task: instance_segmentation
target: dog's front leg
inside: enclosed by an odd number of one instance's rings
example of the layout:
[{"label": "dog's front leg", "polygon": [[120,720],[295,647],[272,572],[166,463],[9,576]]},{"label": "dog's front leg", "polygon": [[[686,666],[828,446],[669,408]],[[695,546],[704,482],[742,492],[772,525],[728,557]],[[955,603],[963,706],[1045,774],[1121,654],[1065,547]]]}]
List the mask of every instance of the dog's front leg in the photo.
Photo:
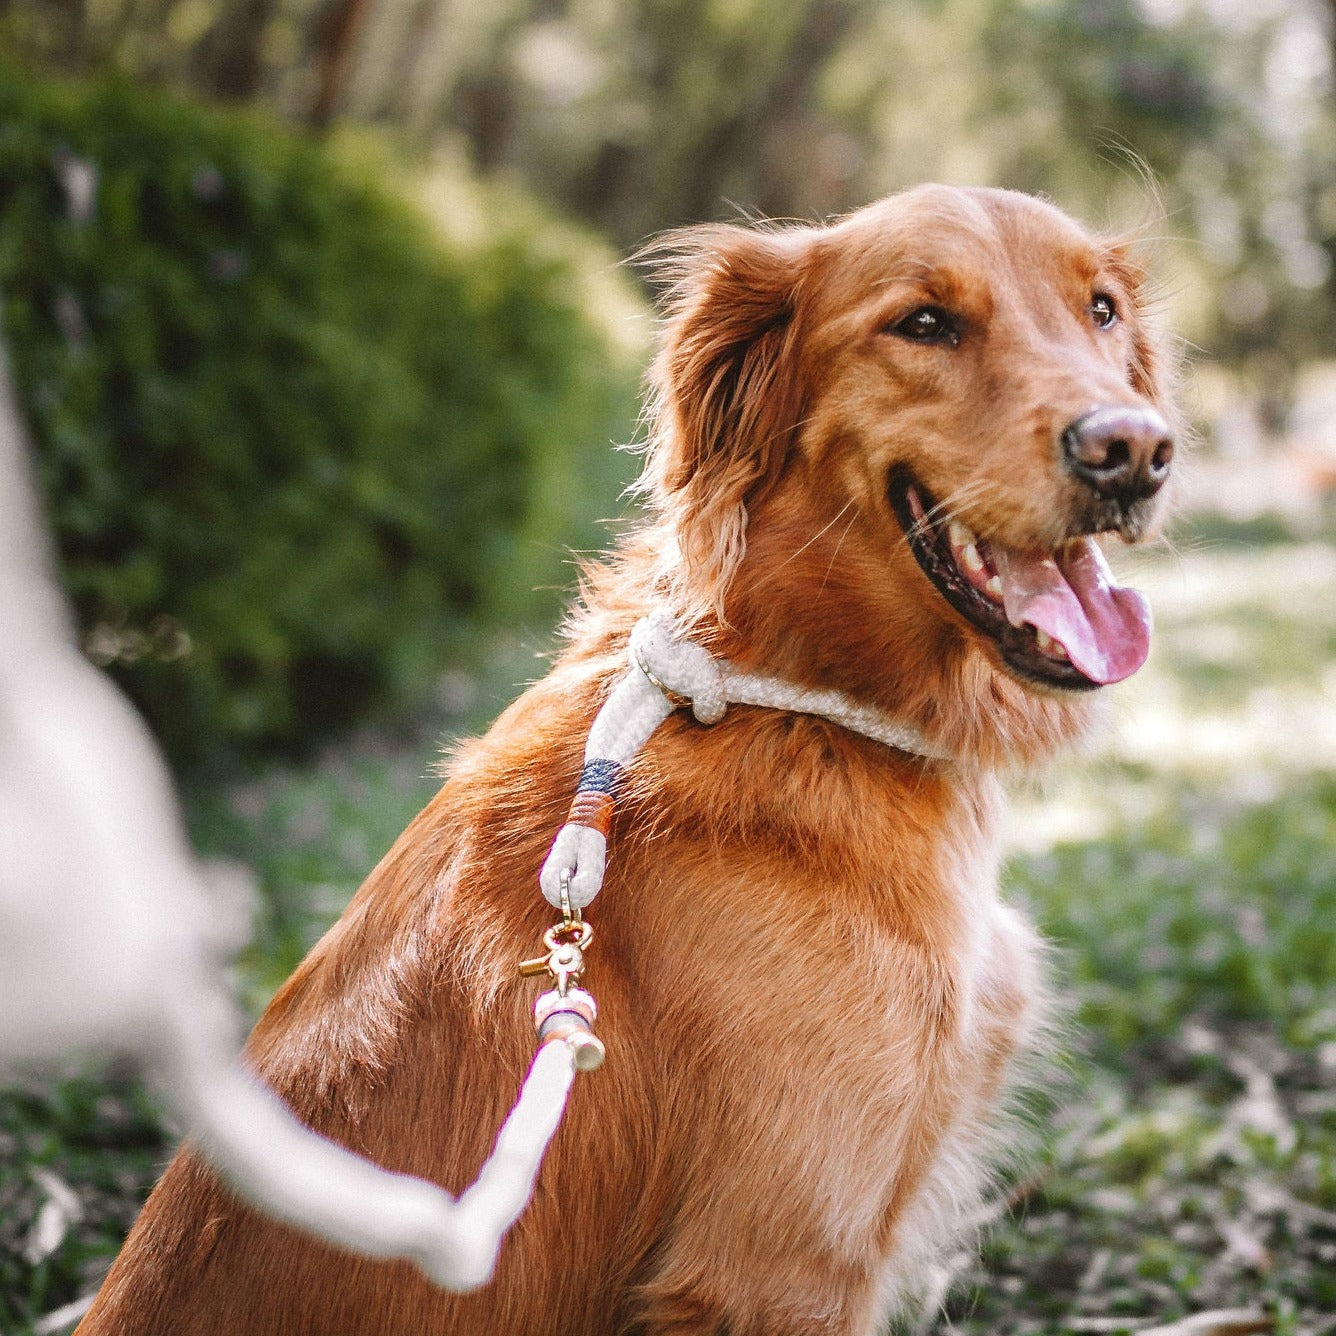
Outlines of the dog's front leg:
[{"label": "dog's front leg", "polygon": [[642,1293],[643,1317],[627,1329],[628,1336],[873,1336],[879,1327],[876,1288],[868,1277],[830,1266],[820,1258],[812,1258],[805,1264],[786,1267],[778,1274],[766,1269],[740,1276],[729,1268],[692,1275],[664,1274]]}]

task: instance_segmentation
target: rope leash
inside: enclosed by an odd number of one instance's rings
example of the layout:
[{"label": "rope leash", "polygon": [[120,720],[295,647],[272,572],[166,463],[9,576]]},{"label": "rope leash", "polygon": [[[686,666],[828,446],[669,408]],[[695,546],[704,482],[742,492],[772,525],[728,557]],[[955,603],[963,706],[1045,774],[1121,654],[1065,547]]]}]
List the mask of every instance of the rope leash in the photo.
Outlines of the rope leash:
[{"label": "rope leash", "polygon": [[[547,975],[552,985],[533,1004],[539,1047],[516,1102],[477,1181],[458,1199],[448,1235],[416,1239],[415,1259],[439,1283],[459,1291],[476,1288],[490,1278],[502,1239],[528,1202],[547,1148],[560,1123],[576,1072],[600,1067],[606,1051],[593,1030],[598,1010],[593,996],[580,986],[594,929],[581,915],[601,889],[618,791],[626,769],[655,731],[675,710],[689,705],[697,721],[708,726],[722,719],[730,703],[758,706],[823,717],[893,748],[931,759],[947,759],[916,730],[836,691],[804,688],[780,680],[743,673],[678,634],[670,616],[660,610],[640,620],[631,632],[628,670],[619,680],[592,723],[574,799],[540,872],[539,881],[543,896],[562,916],[543,936],[544,954],[519,962],[524,977]],[[467,1261],[457,1254],[466,1246]]]}]

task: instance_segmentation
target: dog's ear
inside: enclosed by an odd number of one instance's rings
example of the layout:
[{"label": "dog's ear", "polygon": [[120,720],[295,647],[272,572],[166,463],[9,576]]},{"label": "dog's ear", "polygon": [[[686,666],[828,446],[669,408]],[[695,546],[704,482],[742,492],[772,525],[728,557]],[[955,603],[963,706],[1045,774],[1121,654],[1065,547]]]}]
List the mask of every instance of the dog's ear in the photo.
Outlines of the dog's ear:
[{"label": "dog's ear", "polygon": [[648,258],[667,285],[663,338],[651,375],[650,455],[645,484],[675,534],[688,601],[722,616],[725,592],[744,554],[749,509],[778,480],[804,411],[805,397],[798,357],[798,300],[806,248],[798,232],[766,233],[733,226],[713,225],[680,231],[650,249]]}]

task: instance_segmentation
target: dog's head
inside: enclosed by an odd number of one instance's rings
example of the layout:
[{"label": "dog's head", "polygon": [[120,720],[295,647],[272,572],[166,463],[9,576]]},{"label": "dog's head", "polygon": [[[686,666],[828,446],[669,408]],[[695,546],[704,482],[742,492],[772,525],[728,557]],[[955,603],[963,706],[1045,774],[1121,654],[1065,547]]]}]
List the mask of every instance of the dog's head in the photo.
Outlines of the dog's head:
[{"label": "dog's head", "polygon": [[1160,356],[1145,324],[1143,271],[1126,246],[1093,235],[1048,204],[1012,192],[925,187],[877,203],[828,228],[765,230],[712,226],[677,234],[663,251],[670,282],[664,339],[657,363],[649,487],[673,539],[674,596],[681,606],[738,633],[732,652],[863,695],[909,715],[951,746],[1031,754],[1075,730],[1084,715],[1079,698],[1136,670],[1148,650],[1149,612],[1140,596],[1113,583],[1097,542],[1102,533],[1137,542],[1154,529],[1163,509],[1176,442]]}]

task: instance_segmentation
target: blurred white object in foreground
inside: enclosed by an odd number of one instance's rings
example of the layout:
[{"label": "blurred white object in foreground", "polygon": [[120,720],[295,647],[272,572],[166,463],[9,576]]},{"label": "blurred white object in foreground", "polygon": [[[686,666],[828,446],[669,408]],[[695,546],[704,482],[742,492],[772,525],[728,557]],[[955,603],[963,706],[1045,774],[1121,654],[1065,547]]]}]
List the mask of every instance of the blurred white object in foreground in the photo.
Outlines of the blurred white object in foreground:
[{"label": "blurred white object in foreground", "polygon": [[209,924],[210,899],[185,838],[168,773],[144,724],[111,683],[76,651],[36,511],[12,383],[0,359],[0,702],[0,1061],[45,1059],[71,1049],[131,1052],[140,1056],[189,1124],[201,1148],[239,1193],[258,1207],[340,1245],[374,1256],[410,1258],[441,1286],[469,1290],[489,1279],[501,1238],[525,1205],[574,1076],[571,1052],[563,1042],[543,1047],[479,1180],[457,1200],[433,1184],[382,1170],[314,1133],[239,1065],[237,1012],[224,985]]}]

